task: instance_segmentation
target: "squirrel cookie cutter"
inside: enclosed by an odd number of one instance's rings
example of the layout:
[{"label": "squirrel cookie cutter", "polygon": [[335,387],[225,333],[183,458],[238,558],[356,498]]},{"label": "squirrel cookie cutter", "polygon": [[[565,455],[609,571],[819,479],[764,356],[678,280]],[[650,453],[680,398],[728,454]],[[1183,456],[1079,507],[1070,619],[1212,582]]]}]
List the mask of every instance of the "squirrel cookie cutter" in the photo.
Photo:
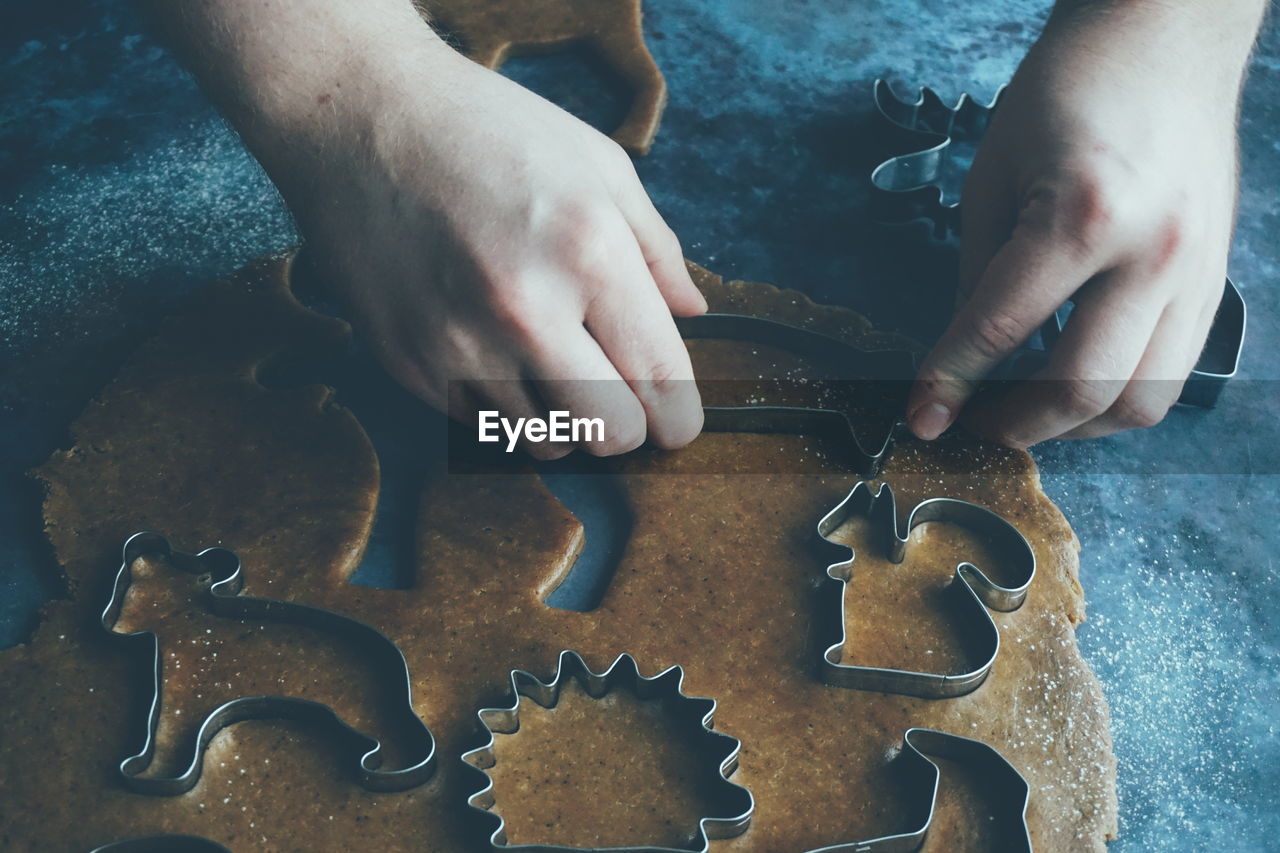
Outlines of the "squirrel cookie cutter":
[{"label": "squirrel cookie cutter", "polygon": [[[912,101],[897,95],[886,80],[877,79],[872,92],[884,151],[888,156],[871,171],[873,218],[883,223],[898,225],[920,220],[932,222],[934,237],[945,238],[961,231],[961,210],[959,198],[946,198],[941,183],[946,174],[960,169],[952,164],[955,140],[976,143],[982,138],[1008,87],[1001,87],[989,102],[983,103],[965,92],[950,106],[933,88],[921,87]],[[1247,308],[1242,294],[1229,276],[1205,345],[1178,398],[1179,403],[1210,409],[1216,404],[1226,383],[1237,373],[1247,327]],[[1023,378],[1043,367],[1070,314],[1070,302],[1044,322],[1037,335],[998,369],[994,378]]]},{"label": "squirrel cookie cutter", "polygon": [[709,851],[710,841],[734,838],[748,829],[756,806],[749,790],[728,780],[737,769],[740,743],[736,738],[712,729],[715,699],[689,696],[680,691],[684,676],[682,667],[673,666],[653,676],[642,676],[633,657],[622,654],[602,673],[594,673],[578,653],[567,650],[560,652],[555,672],[547,682],[522,669],[510,672],[510,706],[479,709],[476,717],[487,742],[462,754],[462,762],[474,782],[465,801],[485,827],[488,846],[492,850],[539,851],[546,853],[570,853],[584,848],[541,844],[508,844],[503,818],[493,810],[496,803],[492,781],[486,770],[496,764],[494,733],[509,734],[519,730],[520,704],[525,698],[547,709],[557,705],[563,686],[574,679],[590,697],[598,699],[616,689],[628,690],[641,700],[662,699],[665,710],[678,718],[676,723],[700,726],[699,736],[708,754],[718,758],[719,784],[714,796],[723,814],[702,817],[689,848],[643,846],[608,849],[646,851],[650,853],[677,853],[681,850]]},{"label": "squirrel cookie cutter", "polygon": [[1014,586],[999,585],[972,562],[960,562],[947,589],[952,605],[964,614],[962,645],[979,664],[967,672],[955,674],[932,673],[843,663],[846,639],[845,602],[858,554],[828,566],[822,596],[839,602],[828,618],[830,626],[824,633],[831,639],[825,644],[819,672],[825,683],[839,687],[901,694],[930,699],[952,698],[972,692],[984,682],[996,660],[1000,646],[1000,632],[989,611],[1011,612],[1022,606],[1035,573],[1035,555],[1025,537],[1003,517],[974,503],[950,498],[932,498],[920,502],[910,511],[903,527],[899,527],[893,490],[885,483],[874,492],[866,481],[857,483],[847,496],[818,522],[817,533],[822,540],[851,553],[852,547],[833,542],[829,535],[855,516],[868,518],[892,563],[900,563],[908,552],[912,530],[924,523],[938,521],[955,524],[983,536],[990,547],[1009,557],[1017,582]]},{"label": "squirrel cookie cutter", "polygon": [[[200,779],[205,749],[218,730],[246,719],[283,718],[329,725],[356,757],[356,778],[363,787],[376,791],[399,791],[425,783],[435,771],[435,738],[413,709],[411,683],[406,661],[395,643],[375,628],[340,614],[303,604],[238,595],[245,582],[240,559],[226,548],[210,548],[195,554],[178,551],[159,533],[144,531],[131,535],[122,548],[122,561],[100,620],[104,631],[130,645],[146,650],[152,662],[151,697],[146,715],[143,749],[119,762],[118,771],[122,782],[134,792],[172,796],[190,791]],[[122,634],[114,630],[132,580],[132,565],[143,556],[165,558],[179,571],[192,575],[210,575],[207,602],[213,614],[239,620],[268,620],[316,627],[344,636],[379,659],[378,664],[397,684],[397,694],[402,694],[405,729],[413,733],[416,761],[404,768],[380,771],[382,743],[352,727],[328,706],[309,699],[275,695],[242,696],[219,705],[201,721],[193,752],[184,770],[175,777],[141,777],[151,764],[156,750],[156,732],[162,709],[163,685],[163,654],[157,634],[145,629]]]}]

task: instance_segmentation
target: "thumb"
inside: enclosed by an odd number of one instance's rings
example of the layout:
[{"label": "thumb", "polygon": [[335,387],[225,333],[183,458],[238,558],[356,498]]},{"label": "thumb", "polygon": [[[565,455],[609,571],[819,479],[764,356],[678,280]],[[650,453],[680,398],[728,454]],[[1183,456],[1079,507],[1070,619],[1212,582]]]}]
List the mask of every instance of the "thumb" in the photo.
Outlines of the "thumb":
[{"label": "thumb", "polygon": [[966,301],[921,366],[907,403],[908,425],[921,439],[932,440],[949,428],[985,376],[1024,343],[1081,285],[1100,271],[1100,256],[1085,246],[1078,228],[1062,212],[1051,194],[1044,194],[1025,205],[1008,240],[999,246],[981,274],[971,297]]}]

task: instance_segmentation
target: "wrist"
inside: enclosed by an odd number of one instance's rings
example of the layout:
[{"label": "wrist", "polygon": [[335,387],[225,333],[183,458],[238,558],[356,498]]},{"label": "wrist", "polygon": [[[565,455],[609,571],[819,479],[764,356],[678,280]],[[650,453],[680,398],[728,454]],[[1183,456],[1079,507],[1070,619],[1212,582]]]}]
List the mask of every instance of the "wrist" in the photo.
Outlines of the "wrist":
[{"label": "wrist", "polygon": [[268,89],[260,89],[232,119],[241,136],[288,199],[314,189],[317,173],[335,175],[376,159],[379,146],[398,135],[394,127],[408,111],[420,112],[446,106],[445,94],[453,67],[467,61],[420,21],[400,32],[347,31],[339,44],[327,43],[324,50],[313,51],[304,46],[295,46],[298,61]]},{"label": "wrist", "polygon": [[1120,71],[1146,67],[1168,76],[1169,87],[1221,94],[1224,89],[1238,90],[1267,6],[1267,0],[1057,0],[1041,40],[1062,41],[1106,65],[1119,66]]},{"label": "wrist", "polygon": [[274,5],[257,0],[228,0],[207,4],[171,4],[164,0],[152,0],[152,9],[183,59],[288,199],[302,195],[325,173],[348,168],[370,158],[367,149],[389,133],[387,125],[405,112],[407,103],[424,109],[441,100],[430,95],[448,89],[447,77],[464,59],[436,35],[408,0],[362,0],[361,4],[300,0]]}]

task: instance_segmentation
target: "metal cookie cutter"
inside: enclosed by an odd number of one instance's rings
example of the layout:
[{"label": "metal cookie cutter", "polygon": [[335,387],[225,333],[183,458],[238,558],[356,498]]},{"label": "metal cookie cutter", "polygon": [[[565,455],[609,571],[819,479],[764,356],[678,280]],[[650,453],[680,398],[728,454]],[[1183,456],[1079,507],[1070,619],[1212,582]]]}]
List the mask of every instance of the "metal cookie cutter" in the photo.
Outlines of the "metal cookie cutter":
[{"label": "metal cookie cutter", "polygon": [[[403,790],[423,783],[434,773],[435,742],[432,734],[413,709],[409,673],[403,654],[392,640],[370,626],[334,612],[291,602],[240,596],[244,578],[238,556],[226,548],[209,548],[195,555],[175,550],[165,537],[155,532],[138,532],[125,541],[122,562],[100,621],[105,631],[151,657],[153,673],[151,692],[145,723],[145,739],[141,751],[122,760],[118,774],[128,788],[144,794],[176,795],[190,790],[200,778],[205,748],[220,729],[246,719],[285,718],[328,725],[353,752],[357,780],[362,786],[375,791]],[[378,769],[383,756],[380,741],[349,726],[329,706],[307,699],[275,695],[244,696],[224,703],[209,713],[199,728],[194,751],[185,770],[176,777],[145,778],[139,775],[151,764],[156,746],[155,736],[162,707],[163,683],[162,654],[157,634],[144,630],[123,634],[114,630],[132,578],[132,563],[144,556],[166,557],[178,570],[191,575],[211,575],[207,601],[213,613],[233,619],[267,620],[318,627],[368,651],[404,696],[403,717],[405,732],[411,732],[414,761],[409,767],[385,771]]]},{"label": "metal cookie cutter", "polygon": [[[575,651],[561,651],[556,670],[547,683],[527,671],[517,670],[510,672],[511,705],[481,709],[477,715],[486,743],[461,755],[473,784],[466,802],[486,828],[490,850],[542,851],[546,853],[568,853],[582,848],[547,845],[508,844],[503,818],[493,811],[495,801],[492,782],[486,771],[496,763],[494,733],[513,734],[520,726],[520,703],[524,697],[547,709],[557,705],[563,685],[575,678],[588,695],[596,699],[620,687],[631,691],[640,699],[663,699],[667,711],[679,716],[679,722],[701,726],[701,739],[709,755],[719,756],[720,783],[714,793],[722,814],[702,818],[690,847],[679,849],[707,852],[711,840],[734,838],[748,829],[754,812],[754,799],[747,789],[728,780],[738,767],[740,742],[734,737],[715,731],[711,726],[716,703],[714,699],[688,696],[681,692],[683,669],[676,665],[652,677],[641,676],[632,656],[621,654],[603,673],[595,674]],[[645,851],[649,853],[677,853],[677,848],[645,847],[608,848],[615,851]]]},{"label": "metal cookie cutter", "polygon": [[1011,853],[1031,853],[1032,848],[1025,816],[1030,794],[1029,785],[1017,770],[995,749],[980,741],[932,729],[912,728],[904,733],[902,749],[896,757],[910,777],[910,785],[929,791],[928,799],[923,801],[917,828],[907,832],[865,841],[832,845],[807,853],[911,853],[923,846],[935,816],[941,775],[940,768],[928,756],[950,759],[984,770],[983,781],[988,793],[1003,806],[992,818],[1006,828],[1001,834],[1002,849]]},{"label": "metal cookie cutter", "polygon": [[[961,232],[960,198],[945,196],[941,183],[948,173],[957,173],[962,167],[951,163],[956,140],[977,143],[985,132],[1006,88],[1002,87],[987,104],[965,93],[949,106],[933,88],[921,88],[913,101],[900,98],[886,81],[879,79],[874,83],[873,96],[888,157],[871,171],[873,217],[890,225],[928,219],[938,239]],[[1229,277],[1202,353],[1184,386],[1178,402],[1206,408],[1214,407],[1226,382],[1236,374],[1246,331],[1247,311],[1243,296]],[[1071,311],[1069,302],[1043,325],[1036,336],[997,371],[993,378],[1022,378],[1043,366]]]},{"label": "metal cookie cutter", "polygon": [[[1035,555],[1026,539],[1004,518],[974,503],[948,498],[935,498],[922,501],[913,508],[900,532],[892,489],[884,483],[874,493],[867,482],[859,482],[849,494],[817,524],[817,532],[823,541],[833,542],[828,536],[849,519],[859,515],[867,517],[882,540],[890,560],[897,563],[904,559],[912,530],[924,522],[939,521],[953,523],[984,536],[991,548],[1007,556],[1016,573],[1017,585],[1005,586],[992,581],[977,565],[961,561],[947,589],[953,604],[964,617],[961,623],[966,633],[960,640],[968,655],[981,663],[968,672],[957,674],[930,673],[842,663],[846,638],[844,601],[858,555],[826,567],[827,580],[820,595],[834,599],[839,604],[827,617],[828,626],[821,632],[830,639],[820,664],[821,678],[832,686],[909,695],[934,699],[962,696],[978,688],[987,677],[1000,649],[1000,633],[987,608],[1007,613],[1021,607],[1035,573]],[[837,545],[848,552],[849,546]]]},{"label": "metal cookie cutter", "polygon": [[873,212],[877,220],[897,224],[925,218],[933,223],[935,234],[939,239],[960,231],[959,197],[947,198],[940,182],[952,167],[953,141],[977,142],[984,134],[1005,90],[1003,86],[988,103],[982,103],[965,92],[954,105],[948,105],[932,88],[922,88],[913,102],[900,99],[885,80],[877,79],[872,90],[885,151],[890,155],[872,170]]},{"label": "metal cookie cutter", "polygon": [[202,837],[190,835],[148,835],[116,841],[93,849],[90,853],[231,853],[225,846]]},{"label": "metal cookie cutter", "polygon": [[828,366],[837,366],[849,376],[869,381],[873,398],[886,413],[889,426],[882,439],[864,445],[847,413],[829,409],[800,407],[747,405],[704,408],[704,431],[803,434],[827,438],[848,449],[852,466],[861,476],[877,476],[902,425],[902,414],[908,390],[917,368],[914,354],[904,350],[864,351],[830,336],[771,320],[744,315],[708,314],[677,319],[677,326],[684,339],[723,339],[773,346]]}]

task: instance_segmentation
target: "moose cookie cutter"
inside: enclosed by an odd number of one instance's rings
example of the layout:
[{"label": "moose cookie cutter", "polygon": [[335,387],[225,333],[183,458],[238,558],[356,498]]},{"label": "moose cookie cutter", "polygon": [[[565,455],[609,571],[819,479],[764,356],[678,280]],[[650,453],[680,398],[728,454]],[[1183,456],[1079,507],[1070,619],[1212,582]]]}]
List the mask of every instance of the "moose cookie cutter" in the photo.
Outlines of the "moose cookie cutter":
[{"label": "moose cookie cutter", "polygon": [[733,838],[748,830],[756,806],[749,790],[728,780],[737,768],[740,744],[736,738],[713,730],[715,699],[688,696],[682,692],[683,669],[675,665],[653,676],[642,676],[633,657],[623,653],[602,673],[594,673],[576,651],[561,651],[554,674],[545,682],[524,669],[510,672],[511,705],[479,709],[477,719],[486,743],[461,755],[465,768],[475,780],[466,802],[487,829],[488,846],[493,850],[532,851],[543,853],[570,853],[584,848],[550,845],[508,844],[504,820],[494,809],[496,802],[492,781],[486,771],[496,764],[495,733],[509,734],[519,730],[521,702],[526,698],[547,709],[556,706],[564,686],[575,679],[588,695],[597,699],[617,689],[626,689],[642,700],[659,699],[680,725],[700,726],[699,739],[708,755],[718,758],[719,783],[712,794],[721,813],[701,818],[690,848],[670,848],[655,846],[610,848],[616,850],[642,850],[648,853],[676,853],[683,850],[709,851],[710,841]]},{"label": "moose cookie cutter", "polygon": [[[965,93],[950,105],[932,88],[922,87],[912,101],[898,96],[884,79],[877,79],[872,92],[884,151],[889,155],[871,172],[873,218],[886,224],[904,224],[920,220],[931,221],[935,237],[944,238],[961,232],[961,210],[959,198],[948,198],[941,185],[947,174],[960,170],[952,161],[956,140],[977,144],[987,129],[1004,95],[1005,86],[986,104]],[[1212,409],[1226,384],[1237,373],[1247,327],[1247,306],[1237,286],[1227,277],[1217,312],[1200,356],[1183,387],[1178,403]],[[1052,315],[1028,344],[1007,360],[994,378],[1022,378],[1043,367],[1070,314],[1070,302]]]},{"label": "moose cookie cutter", "polygon": [[[237,554],[225,548],[210,548],[195,554],[175,550],[162,534],[146,531],[131,535],[122,548],[122,562],[100,620],[102,627],[111,635],[147,653],[152,661],[151,698],[148,704],[142,750],[120,762],[118,769],[121,780],[129,789],[145,794],[176,795],[191,790],[200,779],[205,749],[216,733],[230,724],[248,719],[283,718],[329,725],[357,757],[355,775],[361,786],[374,791],[401,791],[426,782],[435,770],[435,743],[433,735],[413,709],[410,678],[405,658],[393,641],[372,627],[334,612],[302,604],[239,595],[245,580]],[[214,614],[235,619],[261,619],[312,626],[343,636],[370,653],[403,695],[403,723],[413,739],[415,761],[404,768],[381,771],[382,743],[348,725],[328,706],[309,699],[275,695],[242,696],[224,703],[210,712],[199,726],[193,753],[184,771],[173,777],[145,777],[141,775],[151,765],[156,749],[156,732],[162,708],[163,686],[163,658],[159,640],[155,632],[143,630],[122,634],[114,630],[132,580],[132,565],[143,556],[167,559],[178,570],[191,575],[209,575],[208,604]]]},{"label": "moose cookie cutter", "polygon": [[943,674],[843,663],[846,642],[845,603],[858,554],[828,566],[822,597],[839,602],[830,615],[820,672],[825,683],[838,687],[903,694],[930,699],[954,698],[976,690],[986,680],[1001,648],[999,630],[988,610],[1010,612],[1022,607],[1036,570],[1035,552],[1019,531],[999,515],[974,503],[950,498],[931,498],[913,507],[900,531],[893,492],[888,483],[873,492],[869,483],[859,482],[840,503],[818,522],[817,533],[822,540],[852,553],[853,548],[833,542],[829,536],[849,520],[860,515],[869,519],[891,562],[902,562],[910,545],[911,532],[919,525],[937,521],[952,523],[983,536],[989,547],[1009,559],[1016,583],[1010,586],[999,584],[972,562],[960,562],[947,589],[951,605],[963,614],[961,644],[978,664],[966,672]]}]

